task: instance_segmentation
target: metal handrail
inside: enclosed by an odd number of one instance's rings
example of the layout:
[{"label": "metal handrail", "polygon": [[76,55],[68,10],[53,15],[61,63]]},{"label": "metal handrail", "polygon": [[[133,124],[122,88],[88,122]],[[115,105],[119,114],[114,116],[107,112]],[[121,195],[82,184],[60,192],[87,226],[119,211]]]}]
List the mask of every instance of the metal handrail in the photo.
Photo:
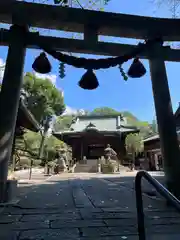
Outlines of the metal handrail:
[{"label": "metal handrail", "polygon": [[144,222],[144,218],[143,201],[142,196],[141,179],[144,178],[152,185],[156,190],[160,194],[175,208],[180,212],[180,201],[171,193],[161,184],[153,177],[147,172],[145,171],[139,171],[136,176],[135,179],[135,183],[136,201],[137,216],[138,230],[139,240],[144,240],[146,239],[145,226]]}]

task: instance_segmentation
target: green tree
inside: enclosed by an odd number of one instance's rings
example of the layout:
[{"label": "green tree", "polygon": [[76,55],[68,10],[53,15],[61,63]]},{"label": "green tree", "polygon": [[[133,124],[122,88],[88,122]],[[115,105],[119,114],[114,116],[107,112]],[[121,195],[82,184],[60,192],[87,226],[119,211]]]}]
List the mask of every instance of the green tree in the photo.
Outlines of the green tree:
[{"label": "green tree", "polygon": [[61,116],[57,117],[57,118],[53,126],[53,130],[56,132],[61,131],[67,129],[69,129],[73,119],[73,116],[71,115],[63,115],[65,116]]},{"label": "green tree", "polygon": [[33,154],[33,155],[38,156],[39,150],[41,139],[41,135],[40,133],[36,133],[31,131],[27,131],[24,135],[24,138],[25,150],[27,150]]},{"label": "green tree", "polygon": [[155,119],[153,119],[152,123],[150,125],[151,130],[153,134],[158,133],[158,128],[157,123]]},{"label": "green tree", "polygon": [[156,6],[160,9],[163,6],[169,7],[168,8],[172,15],[172,18],[178,18],[179,16],[180,0],[153,0],[153,3],[157,5]]},{"label": "green tree", "polygon": [[[74,7],[87,8],[91,10],[99,10],[103,11],[104,10],[104,6],[106,5],[111,1],[109,0],[69,0],[71,1],[65,0],[53,0],[54,4],[58,4],[62,6],[70,7]],[[49,1],[47,0],[46,0],[47,2]]]},{"label": "green tree", "polygon": [[135,162],[135,155],[138,153],[143,151],[143,141],[142,143],[143,138],[142,138],[141,134],[137,134],[137,133],[135,134],[131,134],[127,135],[126,139],[125,140],[125,144],[127,152],[127,153],[132,155],[132,158],[134,164]]},{"label": "green tree", "polygon": [[64,112],[65,108],[64,99],[61,91],[56,88],[49,79],[44,79],[36,77],[34,74],[30,73],[26,73],[23,84],[23,89],[25,92],[24,96],[28,108],[34,116],[39,123],[43,126],[42,136],[41,137],[41,142],[39,148],[39,157],[42,158],[44,150],[44,145],[48,129],[49,129],[49,123],[53,115],[60,115]]},{"label": "green tree", "polygon": [[[27,131],[24,135],[24,141],[25,139],[24,146],[24,150],[28,151],[30,153],[38,158],[39,150],[41,143],[41,135],[40,133],[36,133],[29,131]],[[46,137],[44,142],[45,146],[45,150],[43,153],[42,159],[43,158],[48,158],[46,159],[50,161],[54,160],[55,156],[56,149],[58,146],[58,148],[66,146],[66,144],[58,139],[51,135]],[[21,150],[22,148],[22,142],[21,144]]]},{"label": "green tree", "polygon": [[123,112],[122,111],[122,115],[127,119],[127,124],[135,126],[140,130],[140,133],[139,133],[141,136],[143,138],[147,136],[151,133],[151,128],[150,124],[146,121],[141,121],[131,113],[127,111]]},{"label": "green tree", "polygon": [[51,135],[51,136],[46,137],[45,144],[44,158],[48,161],[54,161],[55,159],[56,149],[63,148],[61,147],[66,148],[67,148],[66,144],[63,142],[59,140],[55,137]]},{"label": "green tree", "polygon": [[35,117],[38,122],[43,123],[43,122],[48,116],[57,115],[61,115],[65,109],[64,99],[61,91],[56,88],[49,79],[42,79],[37,77],[33,74],[31,73],[27,73],[24,78],[23,87],[23,88],[27,94],[26,95],[26,101],[28,109],[30,110]]},{"label": "green tree", "polygon": [[111,108],[107,107],[98,107],[100,108],[96,108],[89,114],[94,115],[92,114],[99,115],[111,115],[121,113]]},{"label": "green tree", "polygon": [[138,118],[131,113],[132,112],[127,111],[124,111],[120,113],[126,118],[128,124],[133,124],[137,122],[139,122]]}]

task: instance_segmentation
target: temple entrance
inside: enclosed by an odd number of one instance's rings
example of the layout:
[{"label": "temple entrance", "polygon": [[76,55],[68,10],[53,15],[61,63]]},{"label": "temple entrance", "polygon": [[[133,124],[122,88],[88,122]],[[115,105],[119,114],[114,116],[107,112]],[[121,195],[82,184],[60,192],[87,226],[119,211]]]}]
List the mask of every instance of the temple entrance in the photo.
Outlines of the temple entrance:
[{"label": "temple entrance", "polygon": [[97,159],[104,155],[104,145],[102,144],[92,144],[88,145],[87,157],[87,159]]},{"label": "temple entrance", "polygon": [[122,163],[126,154],[125,143],[125,139],[128,134],[133,133],[140,132],[136,127],[128,125],[123,117],[118,114],[112,115],[101,115],[99,116],[95,115],[87,116],[89,115],[80,116],[76,117],[71,125],[71,129],[75,130],[59,132],[54,133],[54,136],[61,140],[62,140],[72,147],[72,153],[73,159],[76,159],[76,162],[83,160],[85,158],[90,160],[98,159],[104,156],[104,150],[107,146],[108,143],[116,153],[118,161]]}]

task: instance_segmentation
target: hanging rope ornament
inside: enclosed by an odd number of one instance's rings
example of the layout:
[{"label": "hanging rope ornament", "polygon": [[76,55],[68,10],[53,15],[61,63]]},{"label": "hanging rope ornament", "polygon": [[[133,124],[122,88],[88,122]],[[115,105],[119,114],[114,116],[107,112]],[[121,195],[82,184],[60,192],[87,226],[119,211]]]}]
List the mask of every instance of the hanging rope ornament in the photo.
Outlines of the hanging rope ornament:
[{"label": "hanging rope ornament", "polygon": [[138,58],[135,58],[128,71],[128,76],[132,78],[139,78],[145,75],[146,74],[146,70],[142,63],[141,62]]},{"label": "hanging rope ornament", "polygon": [[59,76],[62,80],[66,75],[65,74],[65,63],[61,62],[59,64]]},{"label": "hanging rope ornament", "polygon": [[99,85],[99,83],[97,79],[97,78],[92,69],[89,69],[82,77],[78,84],[79,84],[80,87],[86,90],[92,90],[96,89]]},{"label": "hanging rope ornament", "polygon": [[[99,85],[97,78],[92,70],[105,69],[112,67],[119,66],[121,74],[126,82],[128,78],[124,72],[123,67],[122,69],[122,64],[133,58],[135,58],[133,62],[128,71],[128,76],[132,78],[139,78],[146,74],[146,69],[136,56],[140,55],[144,51],[152,47],[155,43],[159,42],[162,44],[162,38],[156,38],[151,40],[147,40],[143,43],[139,43],[131,52],[117,57],[112,57],[104,59],[93,59],[79,58],[74,56],[70,56],[62,53],[50,48],[46,45],[39,43],[38,46],[45,52],[51,55],[55,59],[61,62],[61,67],[64,68],[63,64],[67,64],[73,66],[77,68],[83,68],[88,71],[84,74],[79,82],[79,86],[85,89],[91,90],[96,89]],[[43,73],[50,73],[51,66],[44,52],[34,61],[33,65],[33,69],[38,72]],[[62,78],[66,75],[63,73],[59,75]]]},{"label": "hanging rope ornament", "polygon": [[49,46],[39,43],[38,44],[39,48],[43,49],[46,53],[50,54],[53,58],[65,63],[66,64],[73,66],[77,68],[92,69],[94,70],[105,69],[119,65],[121,65],[129,60],[133,58],[135,58],[140,54],[148,49],[156,43],[158,42],[162,42],[161,38],[157,38],[152,40],[147,40],[143,43],[139,43],[131,52],[117,57],[112,57],[104,59],[88,59],[80,57],[70,56],[66,54],[64,54],[53,49],[49,48]]},{"label": "hanging rope ornament", "polygon": [[120,72],[122,77],[123,77],[124,81],[127,81],[128,79],[128,78],[125,72],[124,73],[124,68],[123,70],[122,65],[119,65]]},{"label": "hanging rope ornament", "polygon": [[32,65],[33,70],[37,72],[42,74],[46,74],[50,72],[51,72],[51,65],[45,53],[44,52],[42,53],[37,57]]}]

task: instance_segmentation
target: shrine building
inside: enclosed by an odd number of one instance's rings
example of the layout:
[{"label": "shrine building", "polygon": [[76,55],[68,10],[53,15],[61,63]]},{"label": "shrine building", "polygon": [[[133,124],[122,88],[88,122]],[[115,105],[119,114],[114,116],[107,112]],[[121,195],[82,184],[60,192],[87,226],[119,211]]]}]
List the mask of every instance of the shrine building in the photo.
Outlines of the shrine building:
[{"label": "shrine building", "polygon": [[[162,153],[161,152],[161,147],[159,134],[154,134],[153,136],[149,136],[143,140],[144,146],[144,154],[145,156],[144,167],[146,170],[159,170],[158,163],[158,158],[161,157]],[[175,120],[177,137],[178,139],[179,145],[180,147],[180,104],[179,106],[175,112],[174,116]],[[160,167],[162,170],[163,168],[163,160]],[[152,169],[151,168],[152,166]]]},{"label": "shrine building", "polygon": [[119,114],[120,115],[94,115],[78,116],[73,120],[71,125],[69,129],[65,131],[59,132],[54,132],[54,136],[63,141],[72,147],[72,157],[78,160],[82,160],[84,156],[88,159],[97,159],[104,155],[104,150],[109,143],[116,152],[119,160],[123,160],[123,155],[124,157],[126,153],[125,144],[125,139],[127,135],[131,133],[136,133],[140,131],[137,128],[137,127],[127,124],[126,118]]}]

